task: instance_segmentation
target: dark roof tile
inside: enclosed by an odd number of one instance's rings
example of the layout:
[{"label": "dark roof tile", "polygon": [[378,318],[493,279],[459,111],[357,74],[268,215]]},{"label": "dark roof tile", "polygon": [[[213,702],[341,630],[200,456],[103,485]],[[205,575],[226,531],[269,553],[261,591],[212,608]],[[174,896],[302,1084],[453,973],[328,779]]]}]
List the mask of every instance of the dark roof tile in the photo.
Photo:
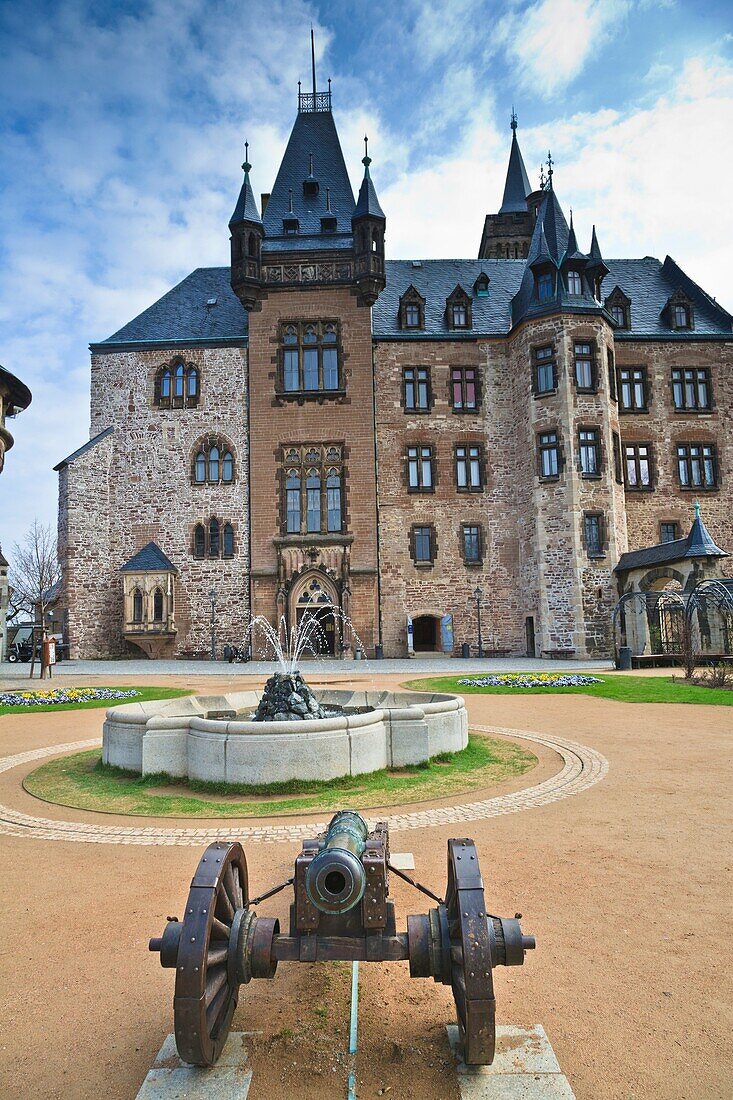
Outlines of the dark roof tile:
[{"label": "dark roof tile", "polygon": [[120,568],[121,572],[163,571],[172,572],[177,572],[176,568],[155,542],[151,541],[139,551]]}]

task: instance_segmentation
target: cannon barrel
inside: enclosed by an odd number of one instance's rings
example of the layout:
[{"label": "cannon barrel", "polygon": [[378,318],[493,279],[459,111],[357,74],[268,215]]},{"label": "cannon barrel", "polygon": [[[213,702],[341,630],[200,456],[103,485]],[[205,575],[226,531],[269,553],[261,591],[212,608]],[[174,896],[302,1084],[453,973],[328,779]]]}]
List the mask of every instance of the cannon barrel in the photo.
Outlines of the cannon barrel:
[{"label": "cannon barrel", "polygon": [[361,860],[368,833],[368,827],[361,815],[354,811],[339,811],[331,821],[319,852],[311,861],[307,870],[305,883],[307,896],[313,905],[323,913],[340,914],[349,911],[360,901],[364,893],[366,882],[365,870]]}]

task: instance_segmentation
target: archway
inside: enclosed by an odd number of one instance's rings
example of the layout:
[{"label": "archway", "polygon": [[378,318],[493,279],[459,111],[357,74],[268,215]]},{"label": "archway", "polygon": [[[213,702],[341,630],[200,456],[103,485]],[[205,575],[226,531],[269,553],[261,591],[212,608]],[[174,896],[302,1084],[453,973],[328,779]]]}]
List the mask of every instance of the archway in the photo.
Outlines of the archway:
[{"label": "archway", "polygon": [[413,618],[413,648],[415,652],[439,652],[440,646],[440,619],[432,615],[422,615]]},{"label": "archway", "polygon": [[[297,629],[306,614],[316,620],[320,628],[315,634],[314,645],[318,650],[318,656],[335,657],[341,650],[341,635],[338,611],[340,603],[334,582],[320,570],[310,570],[294,582],[290,593],[288,621],[291,627]],[[305,652],[304,657],[315,656],[310,652]]]}]

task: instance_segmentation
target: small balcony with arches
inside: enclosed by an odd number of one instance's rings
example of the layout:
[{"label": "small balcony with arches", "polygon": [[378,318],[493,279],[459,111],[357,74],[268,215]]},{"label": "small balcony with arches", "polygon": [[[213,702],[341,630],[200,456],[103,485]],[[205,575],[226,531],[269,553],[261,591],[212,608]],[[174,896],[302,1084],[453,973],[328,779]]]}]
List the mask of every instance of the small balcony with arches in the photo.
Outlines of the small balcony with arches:
[{"label": "small balcony with arches", "polygon": [[151,659],[172,655],[176,637],[174,582],[177,570],[156,543],[150,542],[122,566],[124,615],[123,630],[125,640],[141,650]]}]

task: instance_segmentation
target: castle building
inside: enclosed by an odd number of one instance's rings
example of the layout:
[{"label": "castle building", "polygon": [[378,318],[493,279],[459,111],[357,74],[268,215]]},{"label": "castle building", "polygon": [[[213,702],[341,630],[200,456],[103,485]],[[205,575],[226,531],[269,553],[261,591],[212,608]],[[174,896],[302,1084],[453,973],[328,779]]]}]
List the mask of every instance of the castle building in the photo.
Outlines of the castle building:
[{"label": "castle building", "polygon": [[[231,265],[196,270],[128,325],[92,348],[90,439],[59,465],[59,539],[71,656],[92,657],[142,650],[152,656],[202,655],[242,638],[251,615],[294,624],[309,610],[319,618],[329,654],[403,656],[413,651],[453,652],[476,640],[480,605],[484,649],[496,653],[585,657],[608,655],[612,612],[629,578],[644,587],[637,551],[674,543],[688,555],[693,500],[700,499],[706,524],[695,566],[725,573],[728,560],[720,547],[733,542],[733,436],[725,429],[733,410],[733,319],[670,258],[603,259],[595,229],[587,251],[582,251],[553,186],[551,161],[542,187],[532,192],[522,158],[514,118],[506,184],[499,213],[486,216],[476,260],[385,260],[386,224],[366,149],[360,194],[354,199],[332,112],[331,92],[316,92],[299,94],[298,113],[271,192],[255,202],[248,163],[230,224]],[[657,554],[655,584],[675,557],[672,549]]]}]

